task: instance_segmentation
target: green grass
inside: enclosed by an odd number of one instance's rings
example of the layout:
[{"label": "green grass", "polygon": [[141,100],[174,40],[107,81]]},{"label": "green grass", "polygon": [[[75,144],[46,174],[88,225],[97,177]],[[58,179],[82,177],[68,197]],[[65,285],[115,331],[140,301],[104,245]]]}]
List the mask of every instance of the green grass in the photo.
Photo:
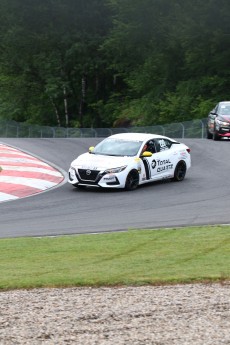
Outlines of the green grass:
[{"label": "green grass", "polygon": [[217,281],[230,280],[230,226],[211,226],[209,227],[196,227],[160,230],[131,230],[126,232],[95,235],[83,235],[41,238],[28,238],[0,239],[0,289],[30,288],[39,287],[94,286],[161,284],[184,283],[204,281]]}]

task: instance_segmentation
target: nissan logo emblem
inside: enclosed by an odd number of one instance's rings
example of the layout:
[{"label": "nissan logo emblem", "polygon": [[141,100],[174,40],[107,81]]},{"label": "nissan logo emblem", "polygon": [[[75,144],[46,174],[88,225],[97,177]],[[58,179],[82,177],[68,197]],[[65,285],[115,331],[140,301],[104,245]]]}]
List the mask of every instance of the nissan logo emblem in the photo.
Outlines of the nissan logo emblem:
[{"label": "nissan logo emblem", "polygon": [[86,170],[86,174],[89,175],[91,174],[91,170]]}]

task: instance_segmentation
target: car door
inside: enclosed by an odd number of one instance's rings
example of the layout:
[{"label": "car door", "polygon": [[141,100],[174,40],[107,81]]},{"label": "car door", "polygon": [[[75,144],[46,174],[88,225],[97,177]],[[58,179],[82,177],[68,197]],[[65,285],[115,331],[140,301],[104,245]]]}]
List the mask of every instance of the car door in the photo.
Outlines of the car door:
[{"label": "car door", "polygon": [[150,179],[152,180],[156,180],[164,178],[169,178],[173,176],[175,167],[177,162],[177,156],[174,149],[171,141],[165,138],[156,138],[158,139],[154,139],[155,151],[151,157],[146,158],[148,161],[150,169]]}]

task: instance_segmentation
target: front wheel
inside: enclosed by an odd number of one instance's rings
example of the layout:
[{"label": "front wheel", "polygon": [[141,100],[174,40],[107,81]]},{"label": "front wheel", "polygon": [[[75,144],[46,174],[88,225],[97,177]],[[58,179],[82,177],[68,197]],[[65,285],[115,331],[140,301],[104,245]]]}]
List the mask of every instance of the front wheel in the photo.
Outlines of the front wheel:
[{"label": "front wheel", "polygon": [[182,181],[185,177],[187,169],[186,164],[184,161],[180,161],[177,165],[174,172],[174,176],[172,180],[175,181]]},{"label": "front wheel", "polygon": [[130,171],[126,179],[125,189],[129,191],[134,190],[138,187],[139,183],[139,175],[138,171],[134,170],[133,170],[131,171]]},{"label": "front wheel", "polygon": [[86,188],[86,186],[77,184],[73,184],[74,187],[80,190],[82,190]]},{"label": "front wheel", "polygon": [[217,130],[214,130],[213,135],[213,140],[218,141],[216,140],[220,140],[220,137],[216,131]]},{"label": "front wheel", "polygon": [[211,134],[207,128],[207,136],[206,134],[207,138],[208,139],[212,139],[213,137],[212,132]]}]

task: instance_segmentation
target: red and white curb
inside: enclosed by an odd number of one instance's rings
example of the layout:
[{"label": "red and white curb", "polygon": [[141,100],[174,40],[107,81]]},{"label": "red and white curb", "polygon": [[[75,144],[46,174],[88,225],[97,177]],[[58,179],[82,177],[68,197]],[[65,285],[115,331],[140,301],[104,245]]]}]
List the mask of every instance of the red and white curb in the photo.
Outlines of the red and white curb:
[{"label": "red and white curb", "polygon": [[54,187],[59,184],[65,179],[62,173],[48,164],[24,152],[9,146],[0,143],[0,202],[12,200],[29,196],[39,193]]}]

